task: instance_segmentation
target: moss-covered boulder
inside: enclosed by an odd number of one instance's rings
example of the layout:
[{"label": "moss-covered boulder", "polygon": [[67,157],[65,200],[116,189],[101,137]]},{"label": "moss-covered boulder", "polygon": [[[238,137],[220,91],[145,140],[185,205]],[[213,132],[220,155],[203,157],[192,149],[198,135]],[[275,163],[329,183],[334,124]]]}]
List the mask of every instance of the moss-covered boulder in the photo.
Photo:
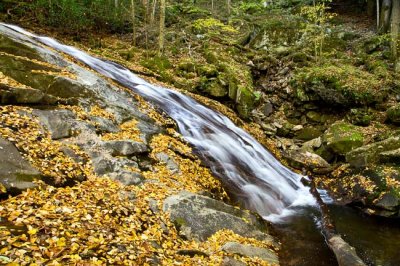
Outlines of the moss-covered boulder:
[{"label": "moss-covered boulder", "polygon": [[358,168],[364,167],[373,163],[378,163],[381,159],[386,160],[383,158],[387,158],[391,155],[385,154],[385,152],[396,150],[400,148],[400,135],[396,135],[398,136],[393,136],[386,139],[382,141],[377,142],[364,146],[358,148],[353,150],[346,155],[346,161],[352,166]]},{"label": "moss-covered boulder", "polygon": [[394,124],[400,124],[400,104],[396,104],[398,105],[393,106],[386,111],[387,121]]},{"label": "moss-covered boulder", "polygon": [[256,31],[253,38],[250,40],[249,44],[251,48],[260,49],[271,51],[275,51],[279,48],[281,49],[283,48],[282,44],[285,44],[286,48],[294,44],[299,41],[303,33],[302,34],[301,28],[303,24],[300,22],[301,18],[290,14],[281,12],[282,13],[271,13],[268,20],[258,21],[260,22],[254,21],[257,26]]},{"label": "moss-covered boulder", "polygon": [[324,64],[326,65],[308,67],[300,69],[295,75],[293,82],[293,86],[296,90],[295,97],[302,102],[307,101],[321,102],[336,106],[347,107],[352,107],[356,105],[371,105],[382,102],[385,98],[387,94],[387,88],[388,84],[383,80],[368,72],[351,65],[345,64],[338,66],[330,64]]},{"label": "moss-covered boulder", "polygon": [[363,135],[356,126],[345,122],[337,122],[330,126],[325,133],[323,137],[323,143],[331,150],[335,153],[339,155],[344,155],[354,149],[359,147],[363,145],[364,139]]}]

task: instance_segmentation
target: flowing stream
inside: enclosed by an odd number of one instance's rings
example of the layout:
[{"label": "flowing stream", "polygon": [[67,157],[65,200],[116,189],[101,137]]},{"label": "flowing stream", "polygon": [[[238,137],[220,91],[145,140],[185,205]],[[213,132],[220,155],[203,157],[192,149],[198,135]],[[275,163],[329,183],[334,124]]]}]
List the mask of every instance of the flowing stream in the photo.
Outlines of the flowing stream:
[{"label": "flowing stream", "polygon": [[315,201],[308,188],[303,185],[301,181],[302,177],[286,168],[259,143],[251,136],[223,115],[204,106],[191,98],[173,90],[153,85],[142,79],[124,67],[113,62],[94,57],[73,47],[62,44],[51,38],[34,35],[17,26],[1,24],[9,28],[44,44],[56,50],[67,54],[84,63],[91,68],[102,74],[131,89],[166,112],[177,124],[180,132],[183,136],[195,149],[197,154],[205,161],[212,171],[223,183],[228,189],[245,207],[258,213],[267,220],[276,221],[281,217],[292,213],[291,208],[300,205],[314,205]]},{"label": "flowing stream", "polygon": [[[265,219],[276,223],[275,228],[282,242],[281,265],[324,265],[328,266],[337,265],[336,259],[328,247],[321,233],[319,226],[321,220],[319,211],[315,200],[307,187],[301,183],[302,176],[291,171],[284,166],[250,135],[235,125],[225,116],[200,104],[191,98],[169,89],[153,85],[140,78],[122,66],[110,61],[100,59],[89,55],[73,47],[62,44],[51,38],[34,35],[17,26],[0,23],[14,32],[16,38],[20,37],[33,42],[40,42],[58,51],[63,52],[82,62],[98,72],[131,89],[166,112],[171,118],[175,120],[183,137],[193,146],[196,152],[235,197],[240,202],[247,208],[257,212]],[[351,208],[329,205],[338,230],[356,248],[369,265],[399,265],[400,261],[397,255],[400,248],[400,228],[397,222],[380,221],[370,217],[362,216]]]}]

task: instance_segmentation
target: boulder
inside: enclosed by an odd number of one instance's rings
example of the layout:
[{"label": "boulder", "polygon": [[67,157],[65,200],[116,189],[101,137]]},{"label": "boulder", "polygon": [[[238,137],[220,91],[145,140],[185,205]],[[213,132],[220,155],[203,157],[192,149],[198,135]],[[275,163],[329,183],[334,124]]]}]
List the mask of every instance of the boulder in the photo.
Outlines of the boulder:
[{"label": "boulder", "polygon": [[106,141],[103,146],[107,149],[110,150],[112,155],[115,156],[128,156],[136,154],[140,154],[145,153],[149,151],[149,149],[145,143],[129,140],[116,140],[114,141]]},{"label": "boulder", "polygon": [[357,127],[351,124],[344,122],[337,122],[330,126],[325,133],[323,137],[323,143],[331,150],[335,153],[339,155],[344,155],[354,149],[359,147],[363,145],[364,139],[363,135]]},{"label": "boulder", "polygon": [[374,205],[383,209],[390,211],[394,211],[399,207],[400,203],[400,198],[393,194],[394,193],[387,192],[385,193],[383,193],[379,198],[374,201]]},{"label": "boulder", "polygon": [[398,105],[393,106],[386,111],[387,121],[394,124],[400,124],[400,104],[396,104]]},{"label": "boulder", "polygon": [[54,140],[71,137],[73,132],[73,125],[76,117],[74,113],[68,110],[64,110],[58,109],[60,110],[34,110],[33,115],[37,116],[41,124],[50,131],[52,139]]},{"label": "boulder", "polygon": [[171,196],[164,201],[163,209],[170,213],[170,218],[176,225],[181,234],[185,235],[189,239],[195,239],[203,241],[218,231],[224,229],[229,229],[240,235],[247,237],[251,237],[264,240],[275,246],[277,245],[272,237],[261,230],[265,230],[265,225],[262,220],[254,215],[219,201],[203,196],[184,191],[179,194]]},{"label": "boulder", "polygon": [[235,242],[228,242],[222,246],[221,250],[222,250],[227,253],[232,254],[237,254],[241,256],[252,257],[257,257],[270,264],[279,264],[278,256],[272,251],[268,249],[264,248],[256,247],[249,245],[245,245]]},{"label": "boulder", "polygon": [[23,158],[14,145],[10,142],[0,137],[0,185],[4,186],[8,193],[13,194],[17,194],[26,189],[35,187],[37,186],[32,182],[36,179],[41,179],[42,177],[39,171],[34,168]]},{"label": "boulder", "polygon": [[377,142],[364,146],[358,148],[353,150],[346,154],[346,160],[351,166],[356,167],[364,167],[368,165],[379,161],[380,157],[385,160],[395,155],[395,153],[387,153],[390,151],[396,150],[400,148],[400,135],[396,136],[392,136],[382,141]]},{"label": "boulder", "polygon": [[312,153],[308,151],[297,150],[293,150],[288,152],[283,153],[284,158],[288,161],[289,165],[297,169],[301,169],[305,168],[312,171],[316,173],[325,173],[331,171],[331,167],[329,163],[325,161],[322,157],[314,153]]}]

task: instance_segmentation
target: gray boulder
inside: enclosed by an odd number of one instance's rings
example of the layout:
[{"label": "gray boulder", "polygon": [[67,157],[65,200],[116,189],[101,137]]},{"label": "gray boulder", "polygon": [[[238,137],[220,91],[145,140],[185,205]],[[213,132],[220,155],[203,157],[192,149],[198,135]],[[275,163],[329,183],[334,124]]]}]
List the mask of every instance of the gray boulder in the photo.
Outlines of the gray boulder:
[{"label": "gray boulder", "polygon": [[73,132],[73,125],[75,121],[75,114],[68,110],[34,110],[33,113],[36,117],[37,116],[40,122],[46,129],[50,131],[52,139],[55,140],[63,138],[66,138],[71,136]]},{"label": "gray boulder", "polygon": [[17,194],[26,189],[35,187],[37,186],[32,182],[36,179],[41,179],[42,177],[39,171],[34,168],[23,158],[14,145],[10,142],[0,137],[0,183],[6,188],[7,192],[13,194]]},{"label": "gray boulder", "polygon": [[325,173],[330,171],[331,167],[329,163],[320,156],[314,153],[309,152],[307,151],[303,151],[299,149],[300,150],[293,150],[288,152],[284,152],[283,155],[284,157],[288,162],[291,166],[297,169],[301,169],[305,168],[312,171],[316,173]]},{"label": "gray boulder", "polygon": [[277,246],[273,238],[269,235],[261,231],[266,228],[264,223],[259,218],[254,215],[226,204],[220,201],[215,200],[208,197],[195,194],[184,191],[177,195],[171,196],[164,201],[163,210],[169,212],[171,220],[176,224],[181,234],[186,236],[189,239],[195,239],[203,241],[218,231],[224,229],[229,229],[242,236],[255,238],[270,242],[272,246]]},{"label": "gray boulder", "polygon": [[379,161],[380,158],[384,159],[384,160],[393,156],[394,155],[387,152],[389,151],[396,150],[400,148],[400,136],[394,136],[396,137],[391,137],[379,142],[377,142],[357,148],[346,154],[346,160],[351,166],[356,167],[364,167],[368,165]]},{"label": "gray boulder", "polygon": [[114,141],[110,141],[104,142],[104,148],[110,150],[112,155],[115,156],[129,156],[131,155],[145,153],[149,151],[149,149],[145,143],[128,140],[118,140]]}]

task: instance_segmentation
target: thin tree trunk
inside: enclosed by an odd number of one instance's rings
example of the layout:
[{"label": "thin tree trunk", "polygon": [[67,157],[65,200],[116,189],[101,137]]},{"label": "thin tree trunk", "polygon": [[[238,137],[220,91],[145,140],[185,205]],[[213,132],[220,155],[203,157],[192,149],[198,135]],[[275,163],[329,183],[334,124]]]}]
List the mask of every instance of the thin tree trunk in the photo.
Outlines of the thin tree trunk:
[{"label": "thin tree trunk", "polygon": [[160,55],[163,54],[164,50],[164,40],[165,22],[165,18],[166,0],[160,0],[160,15],[159,34],[159,53]]},{"label": "thin tree trunk", "polygon": [[148,49],[148,44],[149,26],[149,5],[148,7],[149,2],[148,1],[150,0],[144,0],[142,1],[144,8],[144,21],[145,39],[145,47],[147,51]]},{"label": "thin tree trunk", "polygon": [[399,41],[400,21],[400,1],[393,1],[393,4],[391,16],[391,41],[392,54],[395,61],[395,67],[396,73],[400,71],[399,50]]},{"label": "thin tree trunk", "polygon": [[230,17],[231,11],[231,0],[227,0],[227,8],[228,14]]},{"label": "thin tree trunk", "polygon": [[156,9],[157,4],[157,0],[153,0],[152,7],[152,11],[150,17],[150,24],[154,25],[152,24],[154,24]]},{"label": "thin tree trunk", "polygon": [[132,35],[133,33],[132,40],[132,45],[135,46],[136,46],[136,32],[135,15],[135,5],[134,0],[131,0],[131,12],[132,28]]},{"label": "thin tree trunk", "polygon": [[377,12],[377,31],[379,31],[380,19],[380,1],[378,0],[376,0]]},{"label": "thin tree trunk", "polygon": [[[379,30],[380,33],[386,33],[389,31],[390,25],[391,10],[392,6],[392,1],[390,0],[383,0],[382,4],[381,13],[380,23]],[[399,0],[397,0],[393,2],[397,2]]]}]

